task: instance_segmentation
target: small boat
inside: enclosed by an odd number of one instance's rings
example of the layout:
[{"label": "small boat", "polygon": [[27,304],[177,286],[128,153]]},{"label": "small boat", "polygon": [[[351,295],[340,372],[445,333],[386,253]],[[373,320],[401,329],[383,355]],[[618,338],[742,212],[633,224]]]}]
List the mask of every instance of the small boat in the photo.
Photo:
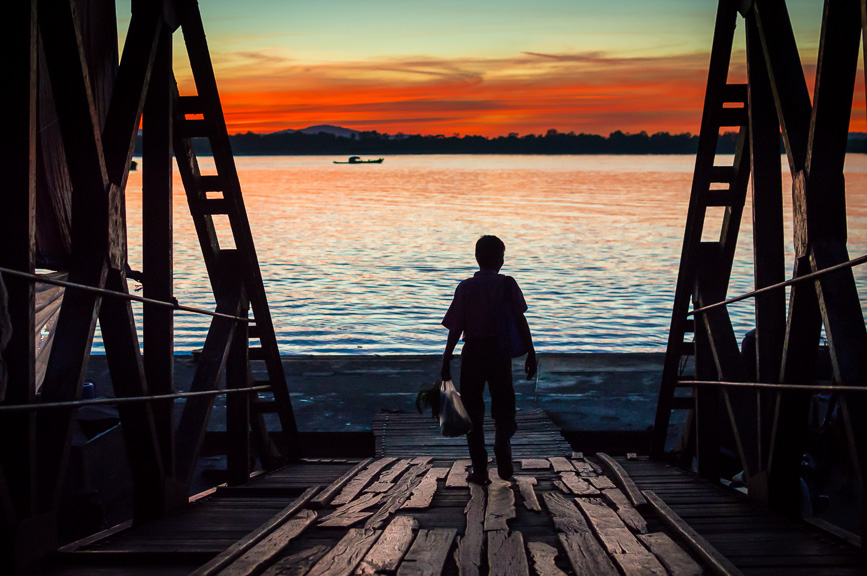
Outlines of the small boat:
[{"label": "small boat", "polygon": [[372,163],[381,164],[384,160],[384,158],[380,158],[371,160],[363,160],[358,156],[352,156],[346,161],[333,161],[333,163],[338,164],[363,164]]}]

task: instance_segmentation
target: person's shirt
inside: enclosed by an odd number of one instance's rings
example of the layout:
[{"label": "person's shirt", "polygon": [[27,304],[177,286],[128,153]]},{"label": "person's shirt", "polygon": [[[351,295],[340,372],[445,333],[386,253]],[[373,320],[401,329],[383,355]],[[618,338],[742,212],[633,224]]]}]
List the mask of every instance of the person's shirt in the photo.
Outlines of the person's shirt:
[{"label": "person's shirt", "polygon": [[463,332],[463,339],[497,339],[499,329],[503,329],[502,318],[506,309],[511,308],[515,315],[522,314],[528,309],[522,292],[514,278],[500,274],[491,270],[480,270],[471,277],[460,282],[455,291],[454,299],[441,323],[451,332],[458,331]]}]

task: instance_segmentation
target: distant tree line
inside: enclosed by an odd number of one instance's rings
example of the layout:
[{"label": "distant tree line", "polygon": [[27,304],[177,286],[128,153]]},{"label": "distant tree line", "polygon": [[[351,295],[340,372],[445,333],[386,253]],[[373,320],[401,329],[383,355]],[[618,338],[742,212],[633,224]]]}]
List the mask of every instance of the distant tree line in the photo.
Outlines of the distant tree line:
[{"label": "distant tree line", "polygon": [[[267,134],[246,133],[230,136],[231,146],[235,155],[351,155],[376,156],[402,154],[683,154],[696,154],[699,136],[688,133],[676,134],[665,132],[650,134],[643,131],[633,134],[616,131],[607,136],[571,132],[565,133],[552,129],[543,135],[530,134],[521,136],[516,133],[491,138],[482,136],[405,135],[401,134],[391,135],[374,131],[364,131],[345,137],[325,132],[307,134],[299,131]],[[739,136],[733,132],[721,134],[718,140],[717,153],[734,154]],[[197,154],[206,156],[211,154],[207,139],[194,139],[194,148]],[[848,151],[867,153],[867,140],[850,140]],[[136,154],[141,154],[141,136],[136,147]]]}]

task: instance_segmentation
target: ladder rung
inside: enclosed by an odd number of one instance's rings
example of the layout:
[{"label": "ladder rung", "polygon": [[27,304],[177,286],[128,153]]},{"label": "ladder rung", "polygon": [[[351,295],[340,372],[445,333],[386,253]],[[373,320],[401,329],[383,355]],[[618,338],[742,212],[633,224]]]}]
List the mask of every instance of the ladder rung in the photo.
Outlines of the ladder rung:
[{"label": "ladder rung", "polygon": [[746,108],[724,108],[720,111],[719,122],[720,127],[737,127],[746,126],[748,121],[748,113]]},{"label": "ladder rung", "polygon": [[726,166],[715,166],[711,169],[710,176],[710,181],[714,183],[731,183],[734,181],[735,173],[734,167]]},{"label": "ladder rung", "polygon": [[225,189],[225,185],[223,177],[218,175],[203,175],[199,177],[199,187],[202,192],[211,192],[222,191]]},{"label": "ladder rung", "polygon": [[722,92],[723,102],[742,103],[746,104],[748,99],[748,89],[747,84],[726,84]]},{"label": "ladder rung", "polygon": [[684,396],[677,396],[672,399],[672,409],[676,410],[693,409],[695,406],[694,400],[692,397]]},{"label": "ladder rung", "polygon": [[688,318],[684,320],[684,324],[683,325],[685,334],[686,333],[694,333],[695,329],[695,322],[693,318]]},{"label": "ladder rung", "polygon": [[726,207],[734,205],[735,195],[732,190],[728,189],[729,190],[709,190],[700,195],[706,207]]},{"label": "ladder rung", "polygon": [[690,356],[694,355],[694,343],[690,342],[683,342],[681,345],[681,350],[680,352],[681,356]]},{"label": "ladder rung", "polygon": [[251,321],[248,325],[248,338],[259,338],[260,334],[258,325]]},{"label": "ladder rung", "polygon": [[203,114],[204,112],[200,96],[196,95],[194,96],[181,96],[178,100],[178,112],[183,115],[190,114]]},{"label": "ladder rung", "polygon": [[207,137],[209,136],[208,123],[202,119],[196,119],[194,120],[185,120],[177,122],[177,128],[183,138]]},{"label": "ladder rung", "polygon": [[211,215],[224,214],[229,214],[229,203],[224,199],[205,199],[199,201],[202,213]]}]

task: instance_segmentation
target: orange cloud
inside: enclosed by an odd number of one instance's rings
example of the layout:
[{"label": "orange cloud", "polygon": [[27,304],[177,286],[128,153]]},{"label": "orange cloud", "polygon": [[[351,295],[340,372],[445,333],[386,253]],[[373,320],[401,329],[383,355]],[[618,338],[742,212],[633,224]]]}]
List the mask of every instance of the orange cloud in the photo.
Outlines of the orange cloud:
[{"label": "orange cloud", "polygon": [[[259,51],[215,53],[215,65],[229,132],[264,132],[332,123],[361,130],[431,134],[477,134],[491,136],[509,133],[542,133],[549,129],[606,134],[615,130],[642,131],[697,132],[700,124],[709,54],[697,53],[658,57],[629,58],[598,52],[547,54],[527,52],[511,58],[489,58],[441,59],[425,57],[336,62],[300,62],[284,55]],[[857,96],[852,129],[865,129],[863,87]],[[732,81],[743,78],[743,53],[733,55]],[[190,92],[191,80],[179,78],[182,92]]]}]

